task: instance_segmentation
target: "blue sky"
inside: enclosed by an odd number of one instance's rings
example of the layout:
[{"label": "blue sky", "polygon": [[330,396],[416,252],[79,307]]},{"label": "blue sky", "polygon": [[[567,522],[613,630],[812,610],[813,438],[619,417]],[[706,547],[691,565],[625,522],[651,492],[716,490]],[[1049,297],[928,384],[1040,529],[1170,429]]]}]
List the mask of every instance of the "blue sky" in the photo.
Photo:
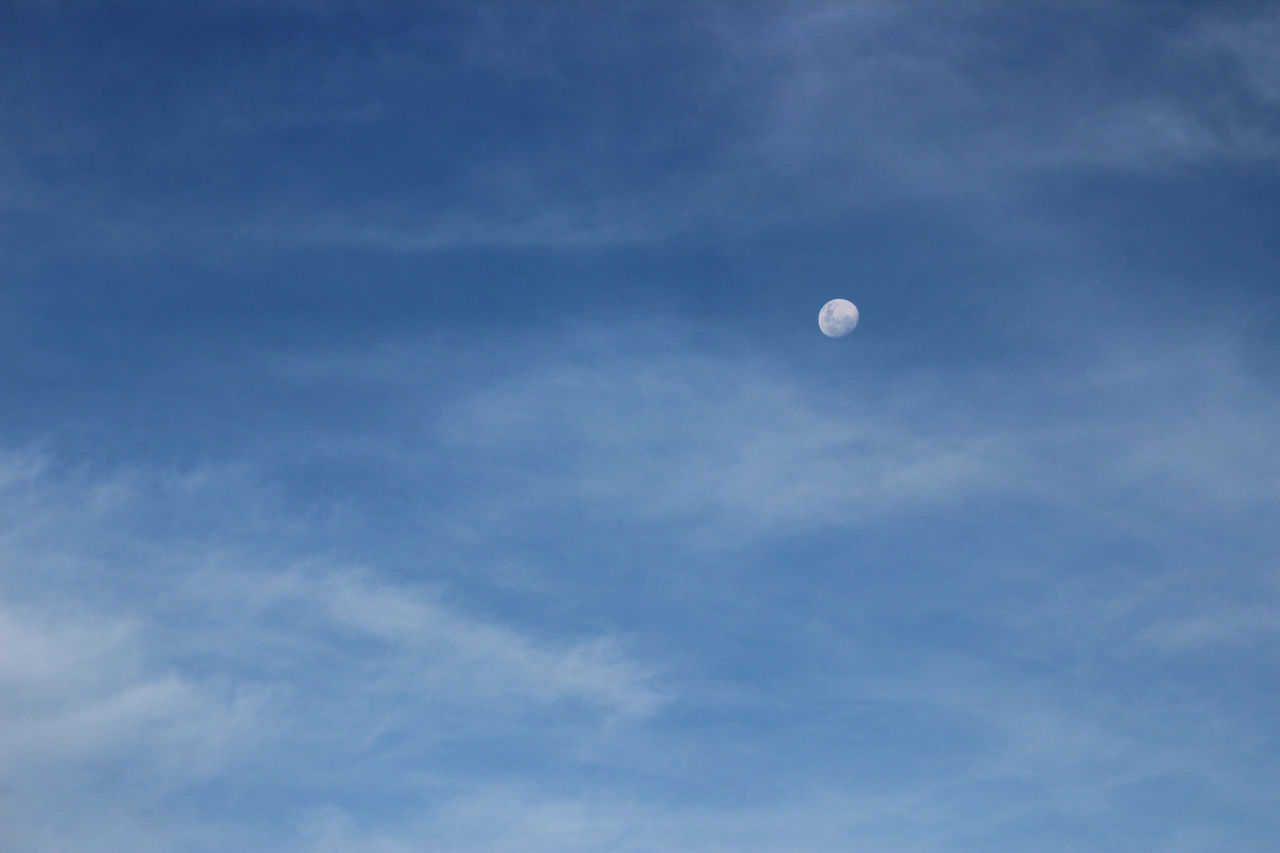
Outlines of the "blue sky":
[{"label": "blue sky", "polygon": [[[1280,336],[1280,13],[1267,3],[315,3],[17,2],[0,19],[0,521],[0,847],[13,851],[547,851],[982,853],[989,851],[1270,851],[1280,842]],[[858,303],[862,324],[837,341],[819,334],[816,311],[834,296]]]}]

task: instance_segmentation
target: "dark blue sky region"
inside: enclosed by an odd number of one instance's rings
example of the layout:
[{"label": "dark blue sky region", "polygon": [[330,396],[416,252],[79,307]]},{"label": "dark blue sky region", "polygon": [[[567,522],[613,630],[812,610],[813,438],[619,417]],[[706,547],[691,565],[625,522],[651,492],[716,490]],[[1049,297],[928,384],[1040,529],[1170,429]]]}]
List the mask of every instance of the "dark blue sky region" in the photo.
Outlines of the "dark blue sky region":
[{"label": "dark blue sky region", "polygon": [[[8,4],[0,19],[0,439],[0,848],[18,853],[273,850],[312,853],[676,851],[943,853],[1272,851],[1280,840],[1280,533],[1280,170],[1280,13],[1262,3],[558,3],[126,2]],[[836,296],[858,303],[860,326],[840,340],[819,333],[817,310]]]}]

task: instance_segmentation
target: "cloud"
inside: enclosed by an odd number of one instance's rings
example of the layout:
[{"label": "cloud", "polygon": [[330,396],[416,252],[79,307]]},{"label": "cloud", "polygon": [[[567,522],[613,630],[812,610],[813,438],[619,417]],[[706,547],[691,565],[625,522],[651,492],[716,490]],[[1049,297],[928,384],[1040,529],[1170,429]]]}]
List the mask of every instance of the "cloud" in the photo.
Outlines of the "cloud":
[{"label": "cloud", "polygon": [[1216,14],[1199,23],[1187,36],[1186,47],[1189,52],[1202,56],[1206,54],[1227,59],[1246,85],[1251,94],[1264,103],[1280,102],[1280,62],[1272,48],[1280,34],[1280,15],[1273,9],[1263,9],[1255,15]]},{"label": "cloud", "polygon": [[[616,637],[541,638],[465,612],[428,581],[387,580],[371,570],[326,566],[297,553],[284,566],[252,556],[245,545],[227,534],[231,524],[211,523],[211,512],[235,495],[247,517],[270,512],[259,524],[288,531],[290,525],[279,506],[255,502],[254,492],[268,489],[233,465],[224,471],[207,467],[188,475],[135,471],[105,480],[57,469],[46,455],[10,451],[0,465],[0,496],[9,512],[0,533],[5,582],[14,595],[30,601],[30,616],[3,623],[10,639],[0,670],[16,684],[40,678],[84,684],[87,671],[108,671],[104,662],[141,654],[142,641],[163,638],[170,659],[180,654],[208,656],[233,672],[250,672],[261,649],[275,645],[282,654],[269,664],[287,678],[290,668],[307,669],[315,655],[358,639],[375,641],[382,657],[419,679],[401,687],[425,695],[430,683],[441,697],[466,703],[504,696],[537,702],[581,701],[622,717],[652,714],[662,702],[650,669],[628,658]],[[87,634],[72,629],[31,632],[62,607],[88,607],[87,625],[96,606],[135,616],[101,624]],[[194,513],[189,524],[167,530],[167,504],[178,500]],[[97,596],[76,596],[75,587],[92,588],[111,580]],[[226,632],[233,623],[241,641],[228,645]],[[205,541],[190,538],[202,527],[212,535]],[[127,565],[137,559],[150,563],[135,570]],[[163,662],[132,660],[132,668]]]},{"label": "cloud", "polygon": [[[254,614],[238,631],[256,639],[231,653],[250,657],[267,648],[275,650],[271,667],[286,676],[290,669],[306,670],[315,656],[331,652],[336,661],[348,656],[351,643],[376,640],[377,657],[352,661],[366,683],[362,689],[388,692],[404,700],[455,705],[484,705],[501,716],[504,702],[564,703],[582,702],[619,717],[643,717],[656,712],[663,702],[651,670],[628,658],[615,639],[604,637],[561,643],[539,641],[501,624],[465,615],[416,584],[383,582],[362,571],[297,569],[271,573],[245,573],[220,565],[187,578],[183,595],[217,601],[219,610]],[[247,668],[256,668],[252,659],[237,662]]]},{"label": "cloud", "polygon": [[[482,7],[433,28],[408,16],[393,33],[364,20],[354,23],[368,49],[334,50],[310,13],[286,11],[299,34],[228,63],[207,60],[208,45],[198,41],[167,97],[124,116],[88,119],[63,98],[18,99],[9,119],[30,128],[26,143],[2,151],[12,210],[31,208],[72,226],[81,240],[128,253],[179,245],[200,253],[278,253],[320,247],[415,253],[488,246],[583,249],[663,243],[702,233],[743,236],[774,227],[921,197],[964,201],[992,214],[1037,180],[1082,172],[1144,175],[1199,164],[1263,164],[1280,151],[1280,134],[1269,108],[1275,75],[1263,47],[1275,20],[1179,11],[1154,28],[1128,10],[1056,5],[1030,17],[1012,3],[946,8],[861,2],[744,9],[735,5],[699,5],[659,28],[624,9],[582,11],[562,5],[530,10]],[[537,106],[524,127],[504,128],[495,116],[477,114],[475,92],[501,100],[504,86]],[[117,57],[91,51],[76,67],[119,85],[143,85]],[[78,181],[32,183],[31,175],[56,174],[39,163],[99,162],[96,173],[77,165]],[[37,63],[24,70],[26,92],[60,91],[57,76]],[[370,159],[336,167],[330,144],[358,138]],[[119,175],[139,172],[141,157],[170,179],[124,188]],[[628,110],[617,107],[637,86],[631,75],[660,55],[671,60],[653,71]],[[214,18],[256,14],[233,4],[204,12]],[[567,103],[581,104],[571,128],[553,119]],[[1238,73],[1214,73],[1224,55]],[[402,132],[416,144],[388,146]]]},{"label": "cloud", "polygon": [[[543,624],[537,631],[471,614],[429,582],[386,579],[385,573],[326,566],[297,554],[282,566],[254,550],[251,530],[241,542],[206,509],[236,502],[248,516],[259,510],[243,471],[207,467],[190,475],[136,469],[107,478],[62,467],[56,456],[9,450],[0,463],[0,580],[5,596],[0,609],[0,785],[6,803],[0,840],[7,849],[117,849],[128,838],[141,849],[215,849],[220,845],[279,845],[278,830],[249,821],[234,832],[189,799],[235,780],[256,779],[284,803],[297,786],[335,787],[342,773],[383,777],[368,790],[402,784],[403,765],[446,768],[468,744],[531,731],[569,753],[608,730],[653,717],[668,702],[658,669],[631,656],[620,638],[606,634],[567,636]],[[190,515],[176,528],[168,518],[175,502]],[[148,809],[162,811],[166,820],[147,826]],[[111,814],[116,829],[90,829]],[[187,812],[183,827],[167,819]]]},{"label": "cloud", "polygon": [[515,471],[507,491],[517,500],[535,488],[543,501],[587,499],[597,506],[664,520],[701,519],[712,525],[728,519],[757,534],[776,527],[819,526],[900,511],[915,505],[937,505],[992,489],[1009,463],[997,439],[970,423],[947,423],[943,412],[933,421],[919,420],[912,403],[873,385],[826,399],[760,359],[704,357],[687,354],[613,358],[607,355],[591,365],[564,364],[535,368],[481,390],[444,413],[440,429],[445,448],[469,454],[483,448],[501,468],[480,475],[508,477],[498,470]]},{"label": "cloud", "polygon": [[1181,618],[1171,617],[1150,625],[1142,630],[1139,636],[1140,640],[1166,652],[1181,653],[1196,651],[1210,651],[1224,647],[1242,649],[1262,647],[1273,654],[1280,651],[1280,606],[1280,602],[1273,600],[1264,605],[1241,606],[1202,613]]},{"label": "cloud", "polygon": [[210,750],[248,726],[253,707],[249,697],[223,697],[210,687],[166,672],[147,661],[137,626],[89,613],[50,614],[36,609],[6,607],[0,611],[0,635],[3,639],[0,675],[6,697],[0,762],[11,774],[17,765],[26,768],[22,776],[40,778],[51,771],[129,755],[136,761],[191,764],[191,771],[203,763],[190,753]]},{"label": "cloud", "polygon": [[[1157,171],[1193,162],[1265,162],[1277,152],[1280,136],[1264,117],[1230,107],[1236,84],[1212,73],[1213,58],[1185,51],[1186,36],[1205,25],[1193,14],[1152,31],[1149,22],[1121,11],[1057,4],[1030,19],[1011,5],[954,8],[886,7],[882,4],[827,4],[818,13],[782,15],[782,26],[761,27],[740,49],[765,56],[775,72],[763,87],[767,104],[756,140],[762,157],[797,170],[821,169],[837,190],[847,192],[854,184],[880,198],[903,194],[925,196],[1009,192],[1028,179],[1085,169],[1122,173]],[[996,28],[1023,32],[1017,43],[989,37]],[[1122,50],[1144,56],[1141,68],[1118,53]]]},{"label": "cloud", "polygon": [[[1186,173],[1254,172],[1276,152],[1267,16],[1002,3],[927,8],[887,3],[698,6],[668,14],[493,5],[421,22],[406,8],[366,16],[274,6],[252,50],[228,64],[204,19],[149,17],[130,53],[89,26],[13,52],[4,116],[30,132],[0,145],[0,202],[49,239],[14,255],[36,270],[50,245],[75,233],[74,266],[105,246],[177,256],[119,270],[119,315],[90,312],[61,259],[13,299],[32,344],[10,384],[33,403],[16,422],[37,448],[0,444],[0,847],[15,850],[418,850],[646,850],[1053,849],[1223,849],[1273,835],[1273,681],[1280,622],[1274,555],[1280,409],[1264,330],[1249,338],[1230,298],[1171,305],[1155,260],[1108,265],[1109,234],[1042,258],[1009,245],[1040,232],[1064,185],[1181,187]],[[778,307],[853,264],[867,274],[868,321],[842,346],[793,330]],[[765,239],[716,272],[701,251],[567,260],[561,251],[738,238],[806,222],[783,254]],[[905,207],[973,234],[971,246],[910,246],[911,265],[880,256]],[[321,282],[236,255],[365,248]],[[1232,227],[1196,216],[1185,248],[1225,280],[1249,266],[1212,243]],[[529,269],[489,252],[437,266],[388,255],[486,247],[554,248]],[[233,2],[192,14],[241,24],[264,7]],[[235,276],[169,276],[216,255]],[[174,75],[152,37],[179,22]],[[681,277],[639,297],[626,291],[661,269]],[[534,288],[493,310],[504,275]],[[656,313],[661,302],[704,311],[686,323]],[[85,345],[62,321],[102,323]],[[851,212],[870,232],[845,239]],[[1054,269],[1087,268],[1093,287]]]},{"label": "cloud", "polygon": [[[801,351],[707,339],[695,329],[630,321],[576,333],[507,334],[500,352],[487,340],[388,343],[346,355],[294,353],[264,371],[285,395],[319,387],[340,402],[359,392],[361,421],[314,421],[304,449],[288,427],[190,471],[69,467],[57,452],[11,451],[0,459],[0,579],[5,584],[0,681],[21,704],[6,708],[0,775],[35,817],[8,830],[12,848],[108,849],[146,822],[140,807],[93,786],[62,798],[66,768],[125,768],[146,801],[181,811],[191,799],[247,785],[280,819],[231,829],[197,808],[186,829],[155,827],[151,848],[410,849],[420,837],[447,839],[454,850],[625,849],[945,849],[1051,814],[1073,825],[1114,821],[1122,802],[1169,783],[1202,792],[1251,744],[1257,700],[1227,672],[1207,695],[1142,672],[1215,660],[1215,648],[1270,656],[1276,636],[1265,587],[1274,565],[1258,561],[1275,497],[1265,486],[1280,464],[1265,424],[1275,418],[1276,394],[1224,340],[1098,335],[1089,354],[990,379],[980,367],[946,364],[904,381],[866,353],[855,376],[829,380]],[[388,559],[366,535],[364,560],[348,559],[328,533],[343,491],[287,482],[300,452],[314,470],[336,463],[409,484],[394,502],[363,507],[412,519],[406,558]],[[58,803],[125,815],[118,834],[96,842]],[[1237,544],[1205,572],[1200,529],[1226,525]],[[845,555],[850,537],[866,542],[874,557],[820,561],[827,546]],[[988,543],[965,527],[989,511],[1001,532]],[[535,580],[503,587],[498,580],[518,558]],[[1028,535],[1001,523],[1004,512],[1038,519]],[[775,556],[778,545],[812,549],[819,562]],[[742,802],[758,795],[776,801],[744,818]],[[69,825],[50,842],[38,822]],[[986,793],[1000,799],[997,814],[979,807]],[[723,785],[733,805],[705,793]],[[618,790],[598,791],[602,772]]]},{"label": "cloud", "polygon": [[[54,849],[107,850],[126,842],[133,849],[164,849],[175,843],[168,815],[149,821],[143,815],[157,803],[173,800],[229,771],[258,743],[263,694],[255,685],[232,685],[223,680],[177,671],[157,660],[138,624],[68,602],[55,609],[0,604],[0,757],[0,844],[14,851]],[[11,581],[15,567],[0,563],[0,578]]]},{"label": "cloud", "polygon": [[958,366],[891,380],[874,358],[861,365],[857,377],[830,378],[768,354],[701,346],[693,329],[654,338],[639,324],[622,323],[568,340],[506,341],[518,353],[509,364],[481,366],[484,342],[451,355],[491,378],[443,393],[434,379],[381,365],[436,364],[445,356],[414,345],[325,359],[310,368],[299,358],[286,368],[302,382],[339,381],[358,374],[365,388],[387,388],[385,417],[395,438],[372,450],[407,466],[456,465],[486,498],[473,517],[487,524],[573,505],[590,514],[610,512],[697,528],[732,522],[745,538],[935,511],[966,501],[1017,499],[1084,508],[1100,499],[1128,502],[1130,521],[1158,512],[1228,514],[1274,501],[1269,484],[1280,474],[1280,459],[1266,429],[1280,404],[1232,343],[1209,339],[1186,344],[1177,330],[1137,333],[1097,346],[1075,339],[1073,351],[1020,377],[993,377]]}]

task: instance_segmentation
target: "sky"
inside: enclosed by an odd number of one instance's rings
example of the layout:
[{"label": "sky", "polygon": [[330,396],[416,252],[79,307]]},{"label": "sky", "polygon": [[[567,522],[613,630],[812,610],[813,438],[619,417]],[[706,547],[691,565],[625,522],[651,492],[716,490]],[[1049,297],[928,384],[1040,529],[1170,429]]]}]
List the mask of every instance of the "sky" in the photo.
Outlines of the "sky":
[{"label": "sky", "polygon": [[[932,2],[196,2],[18,2],[0,12],[0,849],[16,853],[268,850],[289,853],[835,853],[1264,853],[1280,845],[1280,159],[1280,12],[1274,3]],[[859,305],[860,326],[839,340],[818,332],[818,308],[837,296]]]}]

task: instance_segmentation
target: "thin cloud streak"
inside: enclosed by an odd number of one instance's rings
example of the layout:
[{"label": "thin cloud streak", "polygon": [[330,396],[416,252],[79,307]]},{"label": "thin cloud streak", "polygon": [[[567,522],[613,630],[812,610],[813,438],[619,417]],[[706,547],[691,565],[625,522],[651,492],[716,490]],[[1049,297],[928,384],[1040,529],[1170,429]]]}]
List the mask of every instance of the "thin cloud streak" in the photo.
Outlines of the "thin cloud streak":
[{"label": "thin cloud streak", "polygon": [[[659,710],[663,700],[649,669],[627,658],[615,640],[603,637],[557,645],[536,641],[502,625],[459,614],[438,598],[410,585],[379,582],[365,572],[289,570],[265,575],[238,573],[221,566],[214,572],[202,572],[187,580],[185,595],[210,597],[229,612],[252,611],[254,619],[239,630],[287,653],[286,646],[306,636],[318,649],[333,644],[335,654],[340,654],[337,636],[348,634],[379,640],[391,668],[408,679],[395,690],[433,702],[486,704],[503,700],[543,703],[584,702],[619,718],[645,717]],[[272,628],[273,619],[290,614],[280,629]],[[276,636],[278,629],[288,632],[289,640]],[[252,654],[253,643],[243,649]]]}]

